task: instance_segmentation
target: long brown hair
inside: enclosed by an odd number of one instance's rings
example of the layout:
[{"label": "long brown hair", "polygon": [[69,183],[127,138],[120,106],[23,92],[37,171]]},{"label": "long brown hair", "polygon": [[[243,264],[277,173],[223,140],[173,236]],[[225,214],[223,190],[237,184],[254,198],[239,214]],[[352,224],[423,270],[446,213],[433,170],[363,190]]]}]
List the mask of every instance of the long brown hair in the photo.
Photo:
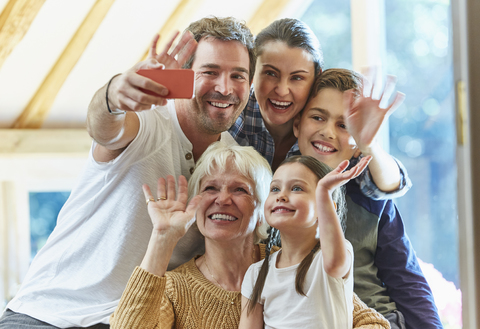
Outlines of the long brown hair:
[{"label": "long brown hair", "polygon": [[[270,252],[272,247],[279,239],[279,231],[272,227],[270,231],[265,251],[266,255],[256,280],[255,285],[248,303],[248,309],[247,313],[251,313],[260,300],[268,272]],[[319,181],[333,169],[311,156],[299,155],[287,158],[281,163],[279,167],[286,164],[293,163],[299,163],[303,165],[316,175]],[[295,289],[301,296],[306,296],[303,289],[306,276],[315,254],[321,246],[319,240],[309,254],[302,260],[297,269],[295,281]],[[334,190],[332,194],[332,199],[337,205],[337,215],[341,224],[343,231],[345,231],[345,226],[346,204],[344,196],[344,187],[343,186]]]}]

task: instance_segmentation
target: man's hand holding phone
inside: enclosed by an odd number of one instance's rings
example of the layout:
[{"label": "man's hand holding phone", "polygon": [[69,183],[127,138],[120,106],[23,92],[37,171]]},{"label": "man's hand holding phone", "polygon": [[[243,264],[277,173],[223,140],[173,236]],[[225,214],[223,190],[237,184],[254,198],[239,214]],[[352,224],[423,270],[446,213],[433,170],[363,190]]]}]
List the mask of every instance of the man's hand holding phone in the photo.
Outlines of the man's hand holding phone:
[{"label": "man's hand holding phone", "polygon": [[141,111],[151,109],[152,104],[159,105],[166,105],[168,98],[176,98],[176,95],[186,96],[189,93],[185,92],[192,87],[191,96],[181,98],[191,98],[193,94],[193,79],[192,70],[182,70],[181,67],[193,54],[196,48],[197,44],[193,37],[192,33],[187,31],[182,36],[180,40],[173,50],[169,51],[174,41],[178,35],[178,32],[171,38],[161,53],[157,54],[156,49],[159,38],[158,34],[154,37],[148,58],[144,61],[138,63],[133,67],[112,80],[108,95],[110,106],[125,111]]},{"label": "man's hand holding phone", "polygon": [[[148,78],[162,85],[168,89],[168,93],[164,97],[169,99],[176,98],[186,98],[188,99],[193,97],[194,89],[194,71],[190,69],[141,69],[136,72],[138,74]],[[150,95],[158,96],[157,94],[151,91],[143,89],[144,92]]]}]

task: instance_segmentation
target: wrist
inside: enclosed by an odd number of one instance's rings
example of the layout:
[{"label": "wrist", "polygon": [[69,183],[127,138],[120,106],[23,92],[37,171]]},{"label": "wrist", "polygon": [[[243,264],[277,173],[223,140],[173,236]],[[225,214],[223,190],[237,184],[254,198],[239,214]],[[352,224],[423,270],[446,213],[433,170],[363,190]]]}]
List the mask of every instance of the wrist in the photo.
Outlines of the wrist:
[{"label": "wrist", "polygon": [[361,153],[363,156],[367,156],[369,155],[374,156],[374,155],[381,147],[379,143],[375,141],[371,143],[371,144],[363,146],[359,146],[359,149]]},{"label": "wrist", "polygon": [[111,109],[109,99],[109,89],[113,79],[120,75],[120,73],[115,75],[109,80],[109,81],[106,88],[106,104],[108,112],[112,115],[121,115],[126,114],[126,111],[121,111],[115,108],[117,107],[112,107],[114,110]]}]

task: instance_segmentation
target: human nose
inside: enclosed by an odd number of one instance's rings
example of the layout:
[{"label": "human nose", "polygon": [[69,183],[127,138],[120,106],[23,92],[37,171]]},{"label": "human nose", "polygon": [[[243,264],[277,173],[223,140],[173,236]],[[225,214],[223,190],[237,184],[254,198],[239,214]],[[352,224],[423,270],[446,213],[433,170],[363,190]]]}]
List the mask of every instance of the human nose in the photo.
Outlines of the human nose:
[{"label": "human nose", "polygon": [[335,137],[335,129],[333,125],[333,124],[327,122],[325,125],[323,125],[319,131],[320,135],[326,138],[330,139],[334,139]]},{"label": "human nose", "polygon": [[275,91],[278,95],[283,97],[284,96],[288,95],[290,91],[289,92],[289,88],[288,81],[285,79],[281,79],[278,83],[275,89]]},{"label": "human nose", "polygon": [[231,195],[228,190],[223,189],[221,190],[220,190],[215,201],[217,205],[228,205],[232,203]]},{"label": "human nose", "polygon": [[223,95],[228,95],[232,93],[232,88],[233,90],[232,84],[228,75],[229,74],[221,74],[217,80],[216,86],[215,87],[215,91],[220,93]]},{"label": "human nose", "polygon": [[287,194],[282,191],[281,191],[277,194],[276,201],[279,202],[287,202],[288,200]]}]

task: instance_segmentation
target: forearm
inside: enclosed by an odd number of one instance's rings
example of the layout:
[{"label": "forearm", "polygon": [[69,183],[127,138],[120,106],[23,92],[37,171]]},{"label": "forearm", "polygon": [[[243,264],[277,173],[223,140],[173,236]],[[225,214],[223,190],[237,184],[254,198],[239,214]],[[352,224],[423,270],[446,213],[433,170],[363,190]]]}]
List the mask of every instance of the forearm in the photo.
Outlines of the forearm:
[{"label": "forearm", "polygon": [[388,321],[379,313],[375,310],[368,307],[354,292],[353,297],[353,303],[354,307],[353,314],[353,329],[389,329],[390,325]]},{"label": "forearm", "polygon": [[[99,144],[110,150],[117,150],[126,147],[134,138],[138,130],[138,117],[132,112],[128,112],[124,114],[114,115],[108,111],[106,100],[106,94],[107,84],[96,92],[89,106],[87,116],[87,130],[92,138]],[[109,106],[112,111],[117,111],[117,105],[112,103],[112,97],[109,97]],[[112,92],[112,85],[109,88],[109,96]],[[113,84],[118,77],[112,80],[110,84]]]},{"label": "forearm", "polygon": [[401,180],[400,172],[396,162],[378,143],[374,143],[368,148],[363,149],[361,151],[364,156],[371,155],[372,157],[368,167],[373,180],[376,185],[381,191],[390,192],[399,188]]},{"label": "forearm", "polygon": [[432,292],[423,274],[413,248],[405,232],[403,222],[392,201],[388,201],[384,208],[384,212],[380,220],[378,230],[378,243],[375,255],[375,264],[378,269],[378,278],[386,285],[389,296],[396,304],[399,311],[403,313],[406,321],[407,327],[414,329],[419,328],[442,328],[434,301]]},{"label": "forearm", "polygon": [[145,255],[140,266],[143,269],[151,273],[160,277],[164,276],[166,272],[175,247],[178,241],[179,240],[168,235],[162,234],[154,230],[149,241],[148,247]]},{"label": "forearm", "polygon": [[329,196],[325,196],[323,201],[319,198],[317,208],[319,233],[325,271],[332,277],[344,277],[348,272],[352,260],[346,248],[344,235],[332,201]]},{"label": "forearm", "polygon": [[110,318],[110,325],[112,329],[135,328],[150,329],[159,328],[171,328],[175,318],[172,306],[165,296],[166,282],[166,277],[160,278],[137,267],[134,271],[123,293],[119,303],[115,311]]}]

